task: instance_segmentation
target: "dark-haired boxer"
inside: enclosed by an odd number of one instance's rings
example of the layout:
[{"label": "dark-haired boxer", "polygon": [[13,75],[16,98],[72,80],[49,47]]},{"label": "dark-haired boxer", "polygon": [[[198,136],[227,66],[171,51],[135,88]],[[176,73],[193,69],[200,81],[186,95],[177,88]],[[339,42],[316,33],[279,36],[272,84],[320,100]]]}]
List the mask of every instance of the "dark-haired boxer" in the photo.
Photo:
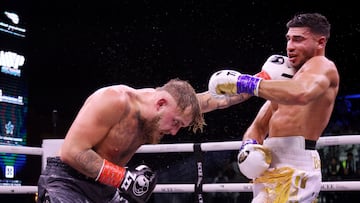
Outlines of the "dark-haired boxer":
[{"label": "dark-haired boxer", "polygon": [[265,80],[260,77],[244,74],[234,71],[230,74],[213,75],[209,82],[210,91],[214,94],[236,95],[245,93],[261,97],[267,100],[259,111],[256,117],[243,136],[243,141],[238,155],[239,167],[242,173],[253,181],[253,203],[276,202],[291,202],[308,203],[315,202],[320,191],[322,178],[319,154],[315,148],[317,141],[327,126],[332,113],[340,82],[339,75],[335,64],[325,56],[325,48],[330,36],[330,25],[326,17],[318,13],[302,13],[294,16],[287,24],[288,30],[286,34],[287,44],[287,53],[290,65],[298,71],[291,80]]}]

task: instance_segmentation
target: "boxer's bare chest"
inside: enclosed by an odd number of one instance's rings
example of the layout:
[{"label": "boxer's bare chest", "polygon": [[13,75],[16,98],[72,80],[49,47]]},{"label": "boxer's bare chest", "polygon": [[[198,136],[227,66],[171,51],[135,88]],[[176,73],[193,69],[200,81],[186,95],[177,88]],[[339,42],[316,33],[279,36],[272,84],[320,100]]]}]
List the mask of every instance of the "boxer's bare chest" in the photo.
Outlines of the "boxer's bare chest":
[{"label": "boxer's bare chest", "polygon": [[99,148],[108,158],[114,162],[119,164],[124,165],[128,162],[135,153],[138,148],[144,143],[144,131],[142,128],[142,122],[140,118],[135,113],[131,113],[125,118],[121,119],[118,123],[111,128],[106,137]]}]

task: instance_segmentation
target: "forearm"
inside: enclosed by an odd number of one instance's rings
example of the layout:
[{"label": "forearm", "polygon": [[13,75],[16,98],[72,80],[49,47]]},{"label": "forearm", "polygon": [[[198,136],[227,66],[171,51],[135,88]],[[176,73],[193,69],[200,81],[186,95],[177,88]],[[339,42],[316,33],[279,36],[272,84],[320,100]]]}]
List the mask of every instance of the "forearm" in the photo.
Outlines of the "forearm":
[{"label": "forearm", "polygon": [[246,131],[243,137],[243,140],[254,139],[259,143],[262,144],[263,140],[264,140],[268,133],[269,129],[268,125],[271,117],[272,117],[272,103],[268,99],[260,109],[258,113],[253,122]]},{"label": "forearm", "polygon": [[272,101],[276,103],[288,105],[303,105],[308,103],[312,97],[310,93],[311,93],[311,89],[305,89],[307,88],[303,85],[299,83],[292,80],[288,80],[266,81],[264,80],[260,82],[258,93],[259,93],[259,97]]},{"label": "forearm", "polygon": [[267,134],[267,130],[266,132],[265,130],[260,128],[256,128],[255,126],[251,125],[244,134],[242,140],[246,140],[253,139],[257,141],[258,143],[262,144]]},{"label": "forearm", "polygon": [[254,121],[250,126],[245,133],[243,137],[242,145],[240,146],[240,150],[238,156],[239,169],[247,178],[253,179],[258,177],[270,166],[271,160],[271,153],[262,146],[264,140],[268,133],[268,123],[272,113],[271,107],[272,105],[270,101],[266,101],[258,113]]},{"label": "forearm", "polygon": [[238,104],[245,101],[251,97],[251,95],[247,94],[242,94],[230,96],[216,97],[216,98],[211,95],[207,90],[206,92],[200,93],[197,94],[198,99],[201,107],[202,112],[204,113],[219,109],[224,109],[230,107],[230,106]]},{"label": "forearm", "polygon": [[96,152],[91,149],[86,150],[78,152],[72,152],[75,154],[64,153],[61,155],[61,159],[72,167],[74,168],[81,173],[87,176],[95,179],[98,175],[100,171],[103,164],[103,158],[100,157]]},{"label": "forearm", "polygon": [[119,187],[124,178],[126,170],[124,167],[119,166],[112,162],[103,158],[91,149],[89,149],[75,154],[74,158],[71,161],[71,166],[75,168],[75,169],[83,174],[100,182],[104,184],[110,185],[115,187]]}]

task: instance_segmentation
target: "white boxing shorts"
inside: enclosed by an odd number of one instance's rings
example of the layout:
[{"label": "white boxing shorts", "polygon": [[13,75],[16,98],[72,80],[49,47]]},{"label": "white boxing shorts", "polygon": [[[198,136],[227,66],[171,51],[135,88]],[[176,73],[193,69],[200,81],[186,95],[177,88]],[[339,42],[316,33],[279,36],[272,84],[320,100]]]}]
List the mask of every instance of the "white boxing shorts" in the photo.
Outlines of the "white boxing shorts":
[{"label": "white boxing shorts", "polygon": [[310,150],[306,143],[304,137],[300,136],[291,136],[289,137],[274,137],[265,139],[263,145],[271,151],[272,157],[272,161],[268,170],[261,176],[253,180],[253,198],[252,203],[312,203],[317,202],[317,197],[320,191],[322,179],[321,170],[321,165],[320,156],[313,145]]}]

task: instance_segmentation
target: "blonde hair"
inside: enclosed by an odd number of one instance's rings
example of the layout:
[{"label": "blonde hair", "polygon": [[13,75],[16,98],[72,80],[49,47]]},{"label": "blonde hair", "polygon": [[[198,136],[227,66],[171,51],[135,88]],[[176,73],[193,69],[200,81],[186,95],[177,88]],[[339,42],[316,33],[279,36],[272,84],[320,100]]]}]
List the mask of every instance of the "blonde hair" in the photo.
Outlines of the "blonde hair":
[{"label": "blonde hair", "polygon": [[174,78],[176,79],[172,79],[162,86],[157,88],[159,90],[164,90],[168,92],[175,100],[176,101],[178,106],[181,110],[183,113],[187,107],[191,107],[192,114],[193,120],[189,127],[195,134],[199,129],[202,133],[203,129],[204,124],[205,126],[205,121],[203,115],[201,111],[200,105],[194,89],[187,81],[181,80],[178,78]]}]

